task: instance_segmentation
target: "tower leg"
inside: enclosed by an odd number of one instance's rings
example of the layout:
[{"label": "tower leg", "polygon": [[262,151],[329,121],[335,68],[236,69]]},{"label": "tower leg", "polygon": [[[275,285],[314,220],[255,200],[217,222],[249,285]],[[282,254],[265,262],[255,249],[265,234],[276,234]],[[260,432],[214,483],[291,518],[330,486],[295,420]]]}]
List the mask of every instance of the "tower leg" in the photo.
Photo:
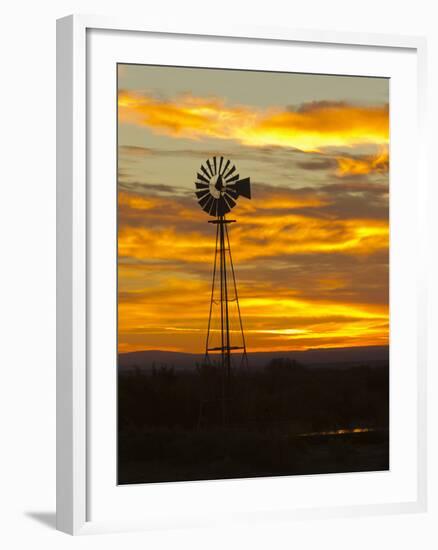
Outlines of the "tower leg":
[{"label": "tower leg", "polygon": [[225,225],[225,231],[230,263],[230,269],[232,276],[233,283],[234,289],[234,293],[236,302],[239,321],[239,325],[241,334],[243,349],[241,364],[243,366],[248,367],[248,361],[246,348],[246,344],[241,314],[236,281],[234,266],[232,258],[231,249],[227,227]]},{"label": "tower leg", "polygon": [[227,250],[225,244],[225,233],[227,233],[226,225],[223,221],[223,217],[221,217],[220,229],[221,245],[222,258],[221,271],[221,302],[223,306],[221,313],[222,335],[223,333],[222,344],[223,365],[227,375],[227,379],[229,379],[231,374],[230,339],[229,308],[227,276],[226,254]]},{"label": "tower leg", "polygon": [[219,223],[216,229],[216,239],[215,252],[213,273],[212,280],[211,296],[209,314],[207,333],[206,341],[205,358],[205,362],[208,363],[209,361],[209,346],[211,323],[214,300],[215,283],[216,279],[217,263],[218,250],[219,230]]},{"label": "tower leg", "polygon": [[222,420],[224,425],[226,422],[226,378],[225,374],[227,369],[225,347],[226,340],[225,329],[226,325],[225,320],[225,304],[224,299],[225,293],[226,279],[224,271],[225,267],[225,261],[223,217],[221,217],[218,224],[219,229],[220,251],[220,309],[221,313],[220,317],[221,327],[221,366],[222,388]]}]

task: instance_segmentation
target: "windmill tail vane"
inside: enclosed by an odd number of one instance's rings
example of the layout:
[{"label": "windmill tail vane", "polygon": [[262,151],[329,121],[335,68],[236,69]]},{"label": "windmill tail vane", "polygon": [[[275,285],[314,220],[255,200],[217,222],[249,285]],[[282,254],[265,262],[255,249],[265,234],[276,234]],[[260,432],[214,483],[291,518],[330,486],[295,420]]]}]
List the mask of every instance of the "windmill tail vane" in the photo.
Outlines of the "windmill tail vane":
[{"label": "windmill tail vane", "polygon": [[[225,217],[235,205],[240,196],[251,200],[251,190],[250,177],[241,179],[234,164],[229,160],[214,156],[203,163],[196,175],[195,192],[199,205],[209,216],[214,217],[207,222],[216,225],[216,239],[208,323],[205,350],[206,363],[210,362],[210,355],[220,355],[221,366],[228,378],[231,374],[231,356],[233,352],[241,352],[241,365],[248,365],[245,339],[238,296],[236,279],[230,244],[228,225],[237,221]],[[234,310],[234,317],[231,310]]]}]

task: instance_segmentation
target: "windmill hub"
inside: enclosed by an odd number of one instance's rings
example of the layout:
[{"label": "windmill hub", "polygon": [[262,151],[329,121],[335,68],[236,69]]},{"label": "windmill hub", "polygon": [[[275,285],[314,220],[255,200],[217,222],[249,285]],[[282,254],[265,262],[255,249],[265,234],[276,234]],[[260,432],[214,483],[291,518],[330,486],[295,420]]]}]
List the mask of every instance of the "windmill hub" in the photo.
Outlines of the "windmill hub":
[{"label": "windmill hub", "polygon": [[222,176],[219,174],[220,175],[216,175],[210,180],[209,189],[211,194],[215,199],[219,199],[225,192],[226,185],[224,184]]}]

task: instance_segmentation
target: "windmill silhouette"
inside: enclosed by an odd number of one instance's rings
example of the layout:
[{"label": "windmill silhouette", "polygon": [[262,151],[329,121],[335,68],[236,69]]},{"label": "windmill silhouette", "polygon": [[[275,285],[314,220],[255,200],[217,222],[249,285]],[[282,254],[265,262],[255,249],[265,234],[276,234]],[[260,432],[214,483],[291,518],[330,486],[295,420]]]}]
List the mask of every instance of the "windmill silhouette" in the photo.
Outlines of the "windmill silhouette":
[{"label": "windmill silhouette", "polygon": [[[203,163],[196,177],[196,194],[200,207],[209,215],[215,218],[207,222],[216,225],[216,241],[213,271],[209,315],[205,349],[205,362],[210,364],[210,354],[220,354],[222,371],[230,378],[231,372],[231,354],[236,351],[241,353],[241,365],[248,365],[245,340],[238,296],[236,280],[228,230],[228,225],[237,221],[225,217],[236,204],[237,199],[241,196],[251,200],[250,178],[240,179],[235,166],[230,160],[215,156]],[[237,331],[232,331],[230,325],[230,303],[235,303],[237,312],[238,324],[237,332],[240,333],[240,346],[233,342],[233,334]],[[216,305],[219,309],[219,342],[216,346],[212,344],[212,335],[213,331],[212,322]]]}]

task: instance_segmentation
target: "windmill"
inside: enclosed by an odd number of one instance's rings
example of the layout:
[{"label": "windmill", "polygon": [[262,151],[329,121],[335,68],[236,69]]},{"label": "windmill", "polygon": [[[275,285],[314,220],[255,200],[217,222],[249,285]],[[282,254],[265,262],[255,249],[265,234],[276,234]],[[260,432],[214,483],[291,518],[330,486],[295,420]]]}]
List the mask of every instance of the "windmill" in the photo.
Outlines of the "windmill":
[{"label": "windmill", "polygon": [[[236,281],[228,231],[228,225],[237,221],[226,218],[240,196],[251,199],[250,178],[241,179],[234,164],[222,157],[214,156],[201,165],[196,177],[196,197],[201,208],[210,216],[215,218],[207,222],[216,225],[216,240],[209,315],[205,351],[205,362],[210,363],[210,354],[220,353],[223,371],[229,379],[231,372],[231,353],[237,351],[242,353],[242,363],[247,364],[246,346],[239,304]],[[230,328],[230,305],[232,301],[237,306],[238,328],[241,338],[240,345],[235,345],[232,339],[233,332]],[[219,345],[212,347],[212,319],[215,305],[219,307],[220,336]]]}]

